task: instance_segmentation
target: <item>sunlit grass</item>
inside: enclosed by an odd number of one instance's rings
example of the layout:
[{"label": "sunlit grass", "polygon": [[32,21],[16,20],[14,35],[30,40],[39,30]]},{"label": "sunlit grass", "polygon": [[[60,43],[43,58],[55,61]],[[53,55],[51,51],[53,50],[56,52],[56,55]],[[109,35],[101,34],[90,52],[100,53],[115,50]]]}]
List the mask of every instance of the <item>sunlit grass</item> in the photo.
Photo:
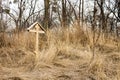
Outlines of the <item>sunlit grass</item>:
[{"label": "sunlit grass", "polygon": [[[19,33],[14,33],[10,36],[9,37],[7,33],[1,33],[0,36],[0,70],[2,67],[13,68],[18,68],[22,69],[21,71],[35,70],[40,68],[47,67],[52,67],[49,65],[60,67],[67,69],[71,68],[77,70],[78,74],[82,74],[79,79],[87,79],[87,78],[95,80],[118,80],[120,79],[119,74],[120,76],[120,56],[119,52],[120,48],[120,44],[119,39],[113,36],[112,36],[108,38],[104,37],[104,35],[100,36],[97,42],[93,46],[93,32],[86,32],[77,26],[75,26],[73,27],[67,28],[49,29],[46,34],[40,34],[39,43],[39,59],[36,66],[35,57],[36,55],[34,51],[35,49],[35,33],[23,32]],[[92,57],[92,47],[95,46],[95,57],[92,62],[90,65],[90,61]],[[97,39],[98,34],[94,37]]]}]

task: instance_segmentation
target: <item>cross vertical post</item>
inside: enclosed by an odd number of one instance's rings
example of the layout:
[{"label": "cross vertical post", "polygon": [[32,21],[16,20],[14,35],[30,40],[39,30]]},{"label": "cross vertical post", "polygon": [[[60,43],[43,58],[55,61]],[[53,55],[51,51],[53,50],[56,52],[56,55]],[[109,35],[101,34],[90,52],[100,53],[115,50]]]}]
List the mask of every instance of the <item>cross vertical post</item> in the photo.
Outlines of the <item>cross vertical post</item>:
[{"label": "cross vertical post", "polygon": [[36,56],[38,56],[39,50],[39,28],[38,24],[35,26],[36,30],[36,43],[35,50]]}]

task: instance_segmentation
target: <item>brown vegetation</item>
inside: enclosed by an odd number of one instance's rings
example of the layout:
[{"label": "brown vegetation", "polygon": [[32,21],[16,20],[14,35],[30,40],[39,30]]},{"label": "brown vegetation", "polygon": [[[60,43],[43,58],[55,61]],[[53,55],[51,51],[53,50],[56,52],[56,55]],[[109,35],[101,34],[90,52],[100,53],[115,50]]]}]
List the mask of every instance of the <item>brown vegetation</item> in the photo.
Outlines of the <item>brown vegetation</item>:
[{"label": "brown vegetation", "polygon": [[[40,49],[39,61],[36,65],[35,58],[34,48],[35,42],[34,33],[22,32],[20,34],[14,33],[10,36],[9,37],[7,33],[1,34],[0,35],[0,80],[119,80],[120,78],[120,53],[119,55],[120,45],[119,40],[111,36],[111,37],[107,38],[103,37],[103,36],[99,38],[95,45],[93,45],[92,34],[91,32],[88,32],[89,34],[86,33],[81,29],[77,27],[72,27],[74,28],[65,28],[67,29],[60,28],[56,30],[57,29],[52,29],[48,31],[45,35],[40,35],[40,45],[39,43]],[[94,59],[90,59],[93,58],[93,54],[92,50],[93,46],[94,46],[95,46],[94,50],[95,52]]]}]

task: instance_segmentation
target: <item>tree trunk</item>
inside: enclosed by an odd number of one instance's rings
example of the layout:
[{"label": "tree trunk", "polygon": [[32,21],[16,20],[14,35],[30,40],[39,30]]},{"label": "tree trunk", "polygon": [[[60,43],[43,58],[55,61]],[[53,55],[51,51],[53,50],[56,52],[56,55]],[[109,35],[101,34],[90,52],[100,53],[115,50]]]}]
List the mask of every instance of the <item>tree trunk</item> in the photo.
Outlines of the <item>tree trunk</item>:
[{"label": "tree trunk", "polygon": [[79,2],[79,17],[78,24],[80,27],[80,23],[81,13],[81,0]]},{"label": "tree trunk", "polygon": [[50,0],[44,0],[44,5],[45,9],[44,14],[44,19],[43,26],[48,29],[50,26],[50,8],[49,10],[50,6],[50,3],[49,5]]},{"label": "tree trunk", "polygon": [[0,31],[3,31],[3,25],[2,20],[3,22],[3,16],[2,12],[3,12],[2,4],[2,0],[0,0]]},{"label": "tree trunk", "polygon": [[100,15],[101,23],[102,27],[101,28],[103,31],[104,33],[106,31],[107,25],[106,26],[107,22],[106,24],[106,19],[104,11],[104,0],[99,0],[101,1],[97,0],[96,0],[100,10]]},{"label": "tree trunk", "polygon": [[118,18],[119,20],[118,21],[120,22],[120,0],[118,2]]},{"label": "tree trunk", "polygon": [[84,0],[82,0],[82,26],[83,28],[84,16]]},{"label": "tree trunk", "polygon": [[67,25],[67,21],[66,8],[66,0],[62,0],[62,27],[68,26]]}]

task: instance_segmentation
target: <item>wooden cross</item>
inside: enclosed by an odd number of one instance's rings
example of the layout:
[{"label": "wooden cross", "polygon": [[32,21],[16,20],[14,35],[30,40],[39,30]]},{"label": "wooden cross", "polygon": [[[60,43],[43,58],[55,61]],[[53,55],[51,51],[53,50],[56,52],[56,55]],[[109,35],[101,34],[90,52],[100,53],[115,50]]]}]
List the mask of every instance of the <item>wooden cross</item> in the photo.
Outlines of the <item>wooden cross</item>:
[{"label": "wooden cross", "polygon": [[38,58],[39,54],[39,34],[41,34],[45,33],[45,32],[41,25],[40,26],[37,22],[32,25],[27,29],[29,32],[33,32],[36,33],[36,41],[35,48],[36,58]]}]

